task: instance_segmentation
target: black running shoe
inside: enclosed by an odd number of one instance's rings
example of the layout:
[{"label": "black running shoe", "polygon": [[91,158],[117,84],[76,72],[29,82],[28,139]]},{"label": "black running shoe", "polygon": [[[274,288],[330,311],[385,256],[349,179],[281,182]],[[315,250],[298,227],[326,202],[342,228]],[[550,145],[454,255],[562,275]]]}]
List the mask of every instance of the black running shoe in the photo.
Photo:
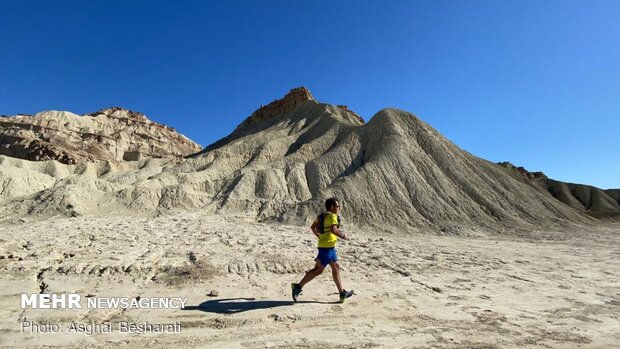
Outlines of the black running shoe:
[{"label": "black running shoe", "polygon": [[344,303],[345,299],[350,297],[355,294],[353,290],[349,291],[343,290],[344,291],[340,292],[340,303]]},{"label": "black running shoe", "polygon": [[298,283],[292,283],[291,285],[292,293],[292,297],[295,303],[296,302],[298,301],[298,296],[301,294],[302,290]]}]

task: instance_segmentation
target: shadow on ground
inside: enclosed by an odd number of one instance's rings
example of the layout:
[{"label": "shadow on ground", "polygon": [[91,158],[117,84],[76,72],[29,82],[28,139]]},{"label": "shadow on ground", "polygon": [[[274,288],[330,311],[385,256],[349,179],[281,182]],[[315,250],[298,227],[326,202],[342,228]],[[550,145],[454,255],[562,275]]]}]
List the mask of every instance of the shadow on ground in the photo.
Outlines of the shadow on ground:
[{"label": "shadow on ground", "polygon": [[[198,310],[211,313],[226,314],[238,313],[247,311],[272,308],[284,306],[290,306],[296,303],[292,301],[261,300],[257,300],[254,298],[228,298],[226,299],[218,299],[206,301],[196,306],[186,306],[181,310]],[[317,304],[338,304],[338,302],[305,301],[304,301],[297,301],[298,304],[316,303]]]}]

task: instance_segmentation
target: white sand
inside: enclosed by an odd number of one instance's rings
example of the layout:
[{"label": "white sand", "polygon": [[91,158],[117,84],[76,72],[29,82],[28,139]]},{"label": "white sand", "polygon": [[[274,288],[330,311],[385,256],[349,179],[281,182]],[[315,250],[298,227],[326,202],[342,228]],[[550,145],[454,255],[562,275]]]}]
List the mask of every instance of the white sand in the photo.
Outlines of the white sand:
[{"label": "white sand", "polygon": [[[316,242],[306,226],[268,226],[241,215],[210,215],[195,210],[173,215],[154,218],[126,217],[91,217],[61,218],[0,226],[0,284],[0,347],[122,347],[127,348],[210,347],[253,348],[257,347],[420,348],[613,348],[620,344],[620,227],[615,225],[578,229],[570,233],[550,232],[504,232],[502,237],[470,238],[406,233],[381,235],[355,231],[351,241],[338,244],[345,287],[355,289],[356,295],[344,304],[333,303],[338,299],[329,270],[305,287],[301,304],[290,303],[290,283],[299,280],[312,265]],[[190,310],[154,309],[150,310],[20,309],[19,293],[39,293],[42,288],[51,293],[69,292],[100,297],[187,297]],[[65,330],[71,322],[96,323],[123,321],[161,323],[181,322],[181,334],[154,334],[42,334],[20,333],[22,320],[61,325]],[[211,289],[219,292],[217,297],[206,296]]]}]

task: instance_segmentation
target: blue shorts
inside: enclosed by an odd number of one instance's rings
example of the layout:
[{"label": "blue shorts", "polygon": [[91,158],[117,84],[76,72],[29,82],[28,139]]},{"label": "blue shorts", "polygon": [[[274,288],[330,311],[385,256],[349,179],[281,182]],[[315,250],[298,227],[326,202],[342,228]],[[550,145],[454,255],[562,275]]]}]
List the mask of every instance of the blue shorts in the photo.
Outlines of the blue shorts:
[{"label": "blue shorts", "polygon": [[336,249],[334,247],[330,248],[318,248],[318,254],[316,258],[315,257],[315,261],[319,261],[324,267],[331,263],[332,262],[337,262],[338,260],[336,253]]}]

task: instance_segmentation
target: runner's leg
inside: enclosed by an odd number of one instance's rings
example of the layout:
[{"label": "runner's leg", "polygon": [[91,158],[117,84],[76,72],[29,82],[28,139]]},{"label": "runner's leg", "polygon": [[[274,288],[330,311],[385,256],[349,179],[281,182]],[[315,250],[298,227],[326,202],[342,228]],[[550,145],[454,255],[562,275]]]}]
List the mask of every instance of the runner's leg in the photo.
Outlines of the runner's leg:
[{"label": "runner's leg", "polygon": [[333,278],[339,293],[343,292],[343,289],[339,271],[339,265],[337,261],[336,262],[332,262],[329,264],[331,268]]},{"label": "runner's leg", "polygon": [[320,261],[317,260],[314,268],[307,272],[298,285],[303,288],[303,286],[322,273],[325,268],[323,265],[321,265]]}]

